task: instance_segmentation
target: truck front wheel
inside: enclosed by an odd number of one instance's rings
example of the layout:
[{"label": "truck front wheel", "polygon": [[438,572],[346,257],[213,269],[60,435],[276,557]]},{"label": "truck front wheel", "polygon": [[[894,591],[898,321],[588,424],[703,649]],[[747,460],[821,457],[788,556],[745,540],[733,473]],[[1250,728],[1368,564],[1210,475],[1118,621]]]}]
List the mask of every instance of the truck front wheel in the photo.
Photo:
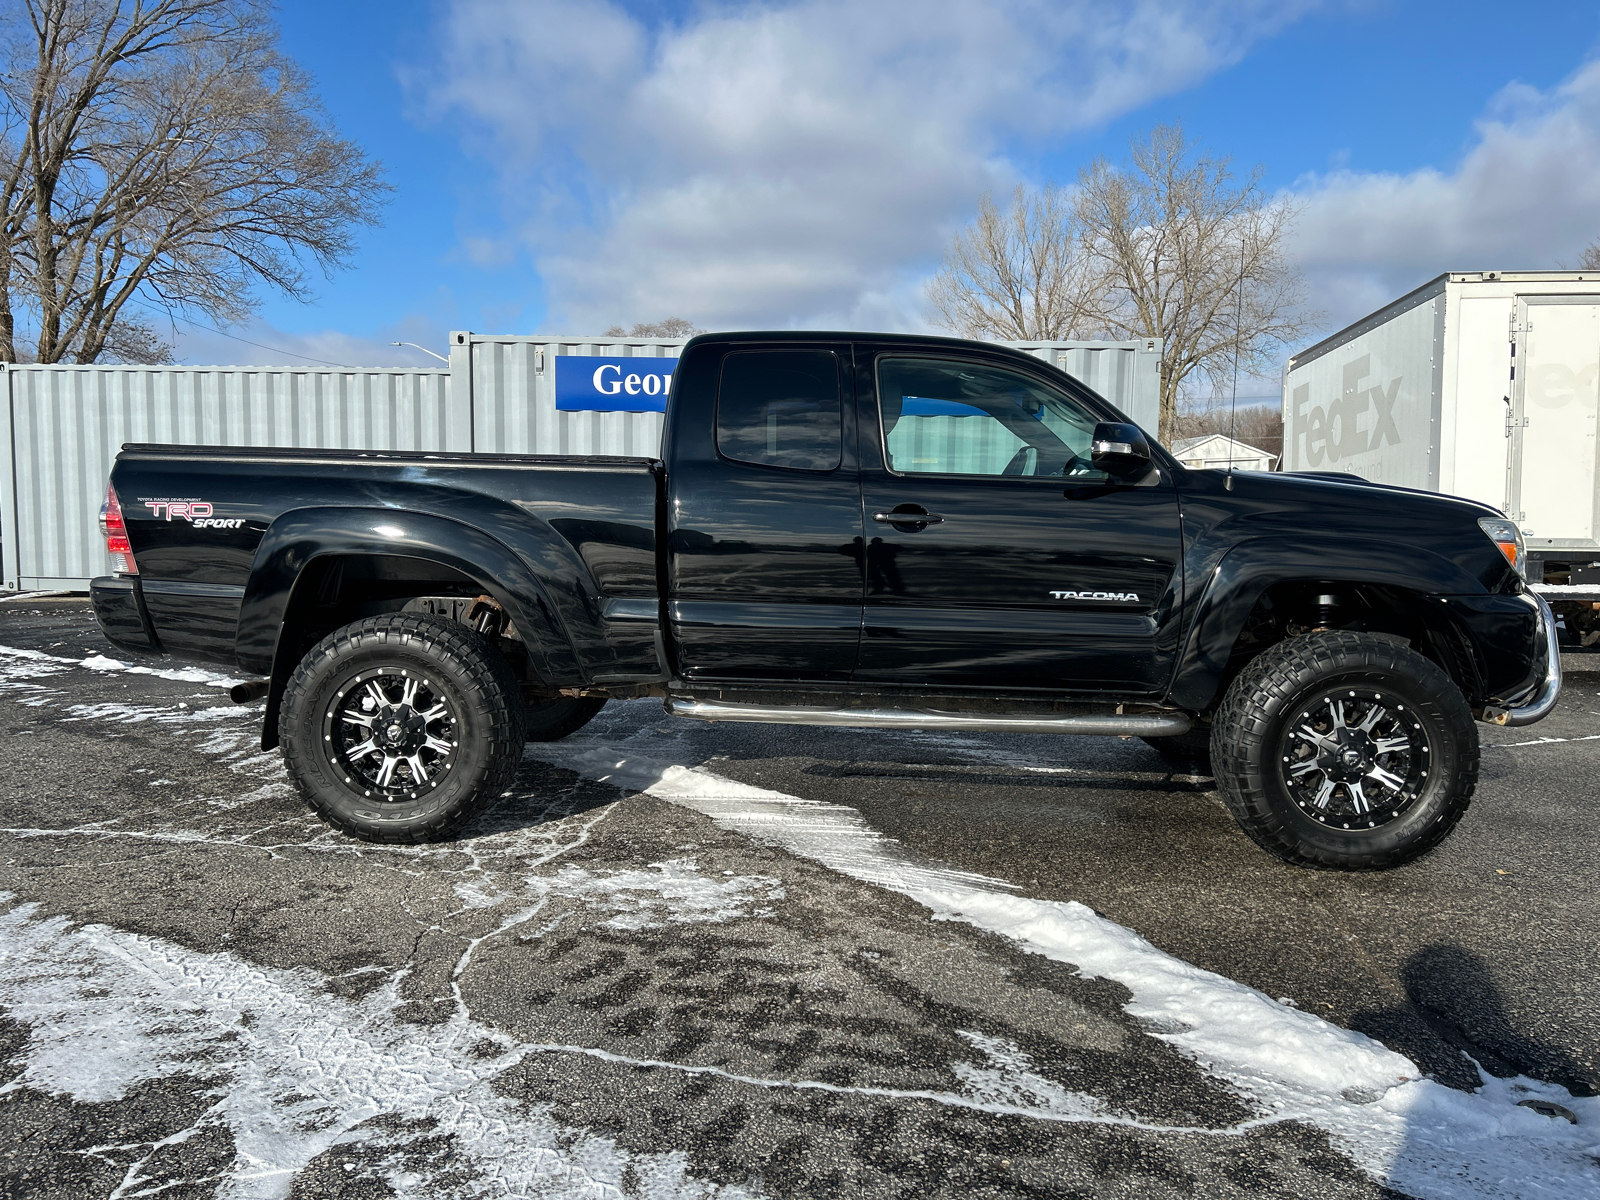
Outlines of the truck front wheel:
[{"label": "truck front wheel", "polygon": [[280,739],[288,772],[305,801],[327,823],[362,840],[397,843],[430,841],[449,836],[508,787],[521,759],[525,734],[525,716],[518,682],[508,663],[478,633],[458,623],[425,614],[403,613],[368,619],[343,627],[323,639],[300,662],[287,685],[280,713]]},{"label": "truck front wheel", "polygon": [[1242,829],[1261,846],[1294,865],[1353,870],[1385,869],[1412,860],[1441,842],[1467,810],[1477,779],[1479,756],[1477,729],[1465,697],[1443,669],[1399,641],[1380,634],[1326,631],[1290,639],[1264,651],[1231,683],[1212,725],[1212,756],[1219,792]]}]

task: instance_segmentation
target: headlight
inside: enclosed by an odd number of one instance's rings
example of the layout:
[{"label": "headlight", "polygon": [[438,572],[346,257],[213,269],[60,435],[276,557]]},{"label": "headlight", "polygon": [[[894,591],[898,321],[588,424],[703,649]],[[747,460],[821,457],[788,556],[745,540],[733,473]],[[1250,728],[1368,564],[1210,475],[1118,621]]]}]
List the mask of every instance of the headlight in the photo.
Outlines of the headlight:
[{"label": "headlight", "polygon": [[1493,541],[1510,564],[1526,579],[1525,545],[1521,531],[1515,523],[1505,518],[1486,518],[1479,519],[1478,524],[1485,534]]}]

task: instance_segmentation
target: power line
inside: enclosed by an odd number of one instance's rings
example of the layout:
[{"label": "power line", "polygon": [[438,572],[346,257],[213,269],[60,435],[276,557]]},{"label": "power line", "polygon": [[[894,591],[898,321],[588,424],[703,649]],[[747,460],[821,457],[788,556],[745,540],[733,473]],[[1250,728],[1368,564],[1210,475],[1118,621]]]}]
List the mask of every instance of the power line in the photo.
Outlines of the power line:
[{"label": "power line", "polygon": [[316,358],[246,339],[174,314],[169,314],[171,319],[180,321],[196,329],[214,333],[248,345],[297,358],[310,362],[351,370],[361,369],[350,364],[340,363]]}]

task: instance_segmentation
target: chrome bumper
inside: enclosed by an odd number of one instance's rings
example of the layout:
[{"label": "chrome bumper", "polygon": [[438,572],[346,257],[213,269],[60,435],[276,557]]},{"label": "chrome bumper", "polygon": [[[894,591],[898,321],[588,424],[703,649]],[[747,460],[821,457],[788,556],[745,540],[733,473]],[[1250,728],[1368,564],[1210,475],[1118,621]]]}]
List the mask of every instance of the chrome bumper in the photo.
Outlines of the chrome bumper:
[{"label": "chrome bumper", "polygon": [[1503,705],[1490,704],[1483,711],[1483,719],[1490,723],[1512,727],[1531,725],[1546,717],[1558,702],[1562,684],[1562,672],[1556,620],[1548,602],[1539,593],[1525,593],[1538,606],[1540,630],[1544,637],[1545,657],[1543,678]]}]

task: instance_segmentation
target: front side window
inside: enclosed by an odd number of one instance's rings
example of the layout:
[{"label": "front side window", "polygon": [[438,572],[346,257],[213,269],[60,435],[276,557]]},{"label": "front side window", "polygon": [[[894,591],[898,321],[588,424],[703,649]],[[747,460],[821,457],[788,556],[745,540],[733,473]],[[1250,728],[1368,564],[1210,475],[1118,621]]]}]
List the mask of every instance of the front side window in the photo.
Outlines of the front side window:
[{"label": "front side window", "polygon": [[840,466],[842,439],[839,369],[836,355],[831,351],[800,349],[729,352],[723,363],[717,401],[716,434],[718,451],[725,457],[749,463],[802,470],[827,471]]},{"label": "front side window", "polygon": [[1089,464],[1096,418],[1066,394],[1024,374],[1004,368],[945,359],[884,356],[879,359],[877,370],[880,409],[887,465],[895,472],[983,476],[1064,477],[1087,483],[1107,478]]}]

